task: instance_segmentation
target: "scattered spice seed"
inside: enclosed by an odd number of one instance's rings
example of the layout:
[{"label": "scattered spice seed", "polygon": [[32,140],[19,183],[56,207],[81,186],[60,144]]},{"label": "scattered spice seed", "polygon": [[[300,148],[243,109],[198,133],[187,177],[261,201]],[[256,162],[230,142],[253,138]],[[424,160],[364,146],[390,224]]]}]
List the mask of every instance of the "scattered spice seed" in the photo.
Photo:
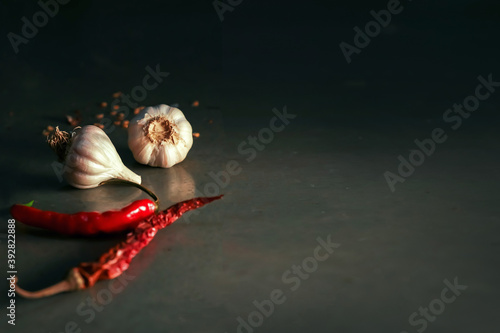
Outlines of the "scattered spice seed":
[{"label": "scattered spice seed", "polygon": [[66,115],[67,120],[70,125],[73,126],[73,127],[78,125],[79,123],[80,125],[81,119],[79,119],[79,118],[68,115]]},{"label": "scattered spice seed", "polygon": [[102,114],[97,114],[96,117],[98,119],[103,119],[104,118],[104,114],[100,113]]},{"label": "scattered spice seed", "polygon": [[113,279],[121,275],[129,266],[131,261],[144,247],[150,243],[158,231],[166,227],[171,224],[186,212],[203,206],[211,202],[222,198],[222,195],[215,197],[196,198],[178,203],[140,223],[133,232],[128,234],[126,240],[121,242],[106,252],[95,262],[83,263],[71,269],[66,279],[52,286],[39,291],[33,292],[27,291],[17,286],[18,282],[16,277],[16,293],[25,298],[38,298],[50,296],[63,292],[79,290],[92,287],[97,282],[101,280]]},{"label": "scattered spice seed", "polygon": [[121,93],[123,92],[119,91],[114,93],[113,92],[112,97],[116,99],[117,98],[118,98],[123,94]]},{"label": "scattered spice seed", "polygon": [[142,106],[138,107],[134,109],[134,113],[135,115],[140,113],[140,111],[142,111],[145,107],[146,106]]},{"label": "scattered spice seed", "polygon": [[192,133],[193,137],[197,137],[196,138],[200,137],[200,133],[196,132]]},{"label": "scattered spice seed", "polygon": [[53,130],[54,132],[54,127],[49,125],[47,126],[47,130],[52,132]]},{"label": "scattered spice seed", "polygon": [[115,116],[117,113],[117,111],[112,111],[109,113],[113,116]]},{"label": "scattered spice seed", "polygon": [[45,136],[49,136],[50,134],[50,132],[49,131],[45,129],[46,130],[43,130],[42,134]]},{"label": "scattered spice seed", "polygon": [[121,121],[120,120],[116,120],[115,122],[114,120],[114,125],[119,126],[121,125]]},{"label": "scattered spice seed", "polygon": [[198,107],[199,105],[199,101],[195,100],[192,104],[193,107]]},{"label": "scattered spice seed", "polygon": [[114,105],[113,108],[113,110],[118,110],[119,108],[119,106],[118,105]]},{"label": "scattered spice seed", "polygon": [[101,129],[104,129],[104,124],[98,123],[95,123],[93,124]]},{"label": "scattered spice seed", "polygon": [[124,113],[120,113],[119,115],[118,113],[118,119],[123,120],[125,117]]},{"label": "scattered spice seed", "polygon": [[79,109],[74,112],[75,114],[74,116],[68,115],[66,115],[66,118],[69,124],[74,127],[79,125],[81,123],[82,119]]},{"label": "scattered spice seed", "polygon": [[141,199],[132,203],[118,211],[107,211],[102,213],[94,212],[81,212],[73,214],[66,214],[49,211],[44,211],[30,206],[33,202],[29,204],[25,205],[16,204],[11,207],[10,212],[12,216],[18,221],[29,226],[47,229],[66,235],[94,235],[100,233],[111,233],[120,232],[126,230],[132,230],[143,220],[154,214],[158,204],[149,199]]},{"label": "scattered spice seed", "polygon": [[102,102],[98,105],[102,108],[106,108],[108,104],[106,103],[108,102]]},{"label": "scattered spice seed", "polygon": [[124,128],[128,128],[129,124],[129,122],[130,121],[127,120],[123,121],[122,126]]}]

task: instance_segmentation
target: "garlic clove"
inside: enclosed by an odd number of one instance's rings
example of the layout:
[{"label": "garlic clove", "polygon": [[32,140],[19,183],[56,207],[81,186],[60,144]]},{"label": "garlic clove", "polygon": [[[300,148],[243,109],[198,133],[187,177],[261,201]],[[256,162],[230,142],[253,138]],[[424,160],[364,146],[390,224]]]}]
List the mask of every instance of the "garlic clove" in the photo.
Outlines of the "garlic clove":
[{"label": "garlic clove", "polygon": [[137,162],[152,166],[168,168],[184,160],[193,143],[192,131],[192,127],[185,117],[181,110],[163,104],[153,107],[148,107],[144,109],[135,117],[130,121],[128,131],[129,135],[128,144]]},{"label": "garlic clove", "polygon": [[63,176],[68,183],[73,186],[82,189],[94,188],[98,186],[103,182],[112,179],[120,179],[132,182],[137,184],[141,184],[141,177],[133,172],[124,165],[114,146],[109,138],[103,130],[93,125],[89,125],[75,130],[71,135],[56,128],[56,132],[53,137],[49,138],[49,143],[53,149],[57,152],[60,158],[64,163]]}]

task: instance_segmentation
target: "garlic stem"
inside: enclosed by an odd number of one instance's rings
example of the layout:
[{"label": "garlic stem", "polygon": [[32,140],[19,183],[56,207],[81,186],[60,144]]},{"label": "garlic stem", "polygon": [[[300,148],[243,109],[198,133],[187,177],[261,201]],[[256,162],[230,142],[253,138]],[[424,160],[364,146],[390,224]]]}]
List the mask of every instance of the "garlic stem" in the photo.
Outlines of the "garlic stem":
[{"label": "garlic stem", "polygon": [[101,182],[99,186],[107,184],[126,185],[130,185],[136,187],[140,189],[152,197],[158,209],[159,205],[159,199],[155,194],[153,191],[142,185],[138,183],[123,179],[113,178],[115,179],[111,179]]},{"label": "garlic stem", "polygon": [[141,182],[141,176],[136,174],[129,169],[125,167],[118,173],[116,179],[128,181],[133,183],[140,184]]}]

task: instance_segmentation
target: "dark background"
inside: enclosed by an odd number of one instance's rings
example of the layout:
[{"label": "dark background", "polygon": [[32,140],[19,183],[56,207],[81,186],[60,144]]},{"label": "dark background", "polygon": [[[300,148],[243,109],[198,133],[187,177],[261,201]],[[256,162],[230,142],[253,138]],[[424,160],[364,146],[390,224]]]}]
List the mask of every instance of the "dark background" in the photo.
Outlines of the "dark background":
[{"label": "dark background", "polygon": [[[297,291],[254,331],[302,332],[306,330],[353,332],[416,332],[408,323],[408,315],[440,296],[444,279],[458,278],[470,287],[427,328],[426,332],[451,332],[492,331],[498,328],[498,239],[499,91],[492,94],[455,132],[442,122],[443,112],[474,92],[479,74],[500,81],[500,4],[496,1],[401,1],[404,8],[348,65],[338,45],[343,41],[353,45],[354,29],[373,19],[369,11],[386,9],[387,1],[243,1],[220,21],[211,1],[69,1],[16,55],[6,37],[9,32],[20,34],[23,15],[30,19],[40,8],[35,1],[2,1],[0,11],[2,41],[0,51],[1,150],[3,181],[0,212],[6,221],[10,205],[35,199],[38,207],[62,211],[103,210],[131,201],[129,194],[116,189],[75,190],[57,180],[51,164],[56,159],[45,144],[42,131],[48,124],[70,130],[63,116],[80,109],[87,124],[101,111],[95,104],[111,100],[114,91],[128,92],[143,81],[146,66],[159,66],[171,75],[146,97],[144,105],[178,103],[200,136],[185,162],[169,170],[150,169],[135,163],[126,145],[126,131],[119,129],[109,134],[126,165],[143,176],[145,183],[157,191],[165,204],[186,199],[211,180],[207,173],[222,170],[228,160],[237,159],[243,166],[243,173],[231,180],[224,201],[203,209],[189,224],[174,224],[134,261],[130,272],[139,275],[91,324],[81,324],[83,331],[135,331],[235,332],[238,318],[255,310],[251,301],[268,297],[271,290],[282,286],[281,274],[293,264],[298,264],[314,250],[316,237],[330,235],[342,247]],[[38,232],[18,226],[18,271],[26,289],[37,289],[58,281],[68,268],[96,257],[122,236],[75,240]],[[91,290],[31,302],[18,298],[18,331],[60,332],[67,321],[83,322],[74,310],[81,300],[105,287],[105,282]],[[396,172],[400,153],[407,157],[416,139],[428,138],[433,128],[444,127],[450,138],[392,194],[382,174],[386,171]],[[273,109],[285,107],[298,117],[250,164],[236,151],[239,143],[268,125]],[[197,109],[190,105],[195,99],[201,102]],[[190,188],[181,187],[190,178]]]},{"label": "dark background", "polygon": [[[479,1],[401,2],[404,11],[393,16],[389,27],[377,36],[348,66],[339,47],[341,40],[353,44],[354,26],[362,27],[371,19],[370,10],[386,9],[387,1],[355,1],[341,4],[321,1],[273,3],[246,1],[224,13],[225,20],[221,23],[211,2],[186,1],[177,3],[149,1],[139,4],[113,2],[71,1],[61,7],[56,19],[51,19],[27,45],[20,44],[20,53],[15,55],[6,37],[2,53],[2,66],[5,100],[17,99],[8,108],[21,108],[19,100],[29,100],[48,108],[68,108],[57,96],[71,97],[75,104],[101,99],[100,90],[116,91],[142,74],[146,65],[162,64],[178,81],[165,83],[173,96],[188,91],[218,106],[229,116],[249,114],[247,108],[262,111],[262,99],[287,100],[312,115],[334,122],[349,115],[379,119],[383,117],[434,117],[450,105],[450,101],[467,94],[477,75],[494,72],[498,50],[496,36],[499,24],[500,8],[496,1]],[[29,18],[39,9],[35,2],[2,1],[2,33],[20,33],[23,15]],[[435,108],[429,107],[428,100],[437,103]]]}]

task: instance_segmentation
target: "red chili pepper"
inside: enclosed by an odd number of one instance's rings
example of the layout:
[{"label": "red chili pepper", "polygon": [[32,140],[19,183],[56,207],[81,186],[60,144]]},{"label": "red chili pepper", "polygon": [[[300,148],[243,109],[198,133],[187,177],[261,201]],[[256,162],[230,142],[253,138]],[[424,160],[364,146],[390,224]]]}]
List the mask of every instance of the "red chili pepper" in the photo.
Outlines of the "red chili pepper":
[{"label": "red chili pepper", "polygon": [[22,289],[16,285],[16,292],[20,295],[27,298],[39,298],[53,295],[62,292],[78,290],[91,287],[99,280],[113,279],[119,276],[128,268],[131,261],[154,237],[159,230],[171,224],[186,212],[203,206],[208,203],[221,198],[223,195],[215,197],[197,198],[178,203],[140,223],[135,230],[127,235],[127,239],[109,250],[101,256],[97,262],[86,263],[82,263],[76,267],[71,269],[66,279],[48,288],[35,292],[30,292]]},{"label": "red chili pepper", "polygon": [[157,208],[156,203],[148,199],[142,199],[134,202],[118,211],[107,211],[102,213],[94,212],[81,212],[73,214],[66,214],[49,211],[45,211],[25,205],[21,205],[17,204],[12,206],[10,211],[12,216],[18,221],[30,226],[42,228],[54,231],[67,235],[94,235],[98,233],[110,233],[133,229],[143,220],[154,214]]}]

